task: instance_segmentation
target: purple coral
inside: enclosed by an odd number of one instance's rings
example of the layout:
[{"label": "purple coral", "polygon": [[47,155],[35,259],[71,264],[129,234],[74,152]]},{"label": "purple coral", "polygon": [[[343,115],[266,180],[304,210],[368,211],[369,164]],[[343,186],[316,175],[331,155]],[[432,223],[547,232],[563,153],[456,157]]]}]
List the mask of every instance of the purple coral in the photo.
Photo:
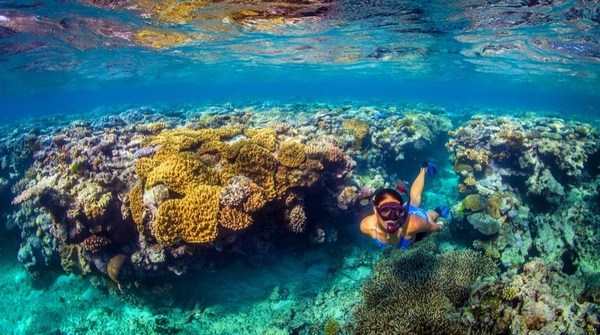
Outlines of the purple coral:
[{"label": "purple coral", "polygon": [[252,181],[248,178],[244,176],[238,176],[231,178],[227,186],[224,187],[221,192],[220,201],[222,206],[234,208],[242,206],[251,195],[251,187]]},{"label": "purple coral", "polygon": [[152,155],[156,152],[157,148],[152,146],[146,146],[135,151],[134,154],[134,158],[138,159],[142,157],[147,157]]}]

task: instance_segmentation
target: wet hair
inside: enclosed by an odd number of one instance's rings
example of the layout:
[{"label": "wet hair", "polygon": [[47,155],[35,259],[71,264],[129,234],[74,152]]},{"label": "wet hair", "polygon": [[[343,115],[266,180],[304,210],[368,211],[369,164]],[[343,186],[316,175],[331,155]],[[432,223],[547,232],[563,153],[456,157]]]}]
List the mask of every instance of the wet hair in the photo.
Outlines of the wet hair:
[{"label": "wet hair", "polygon": [[373,204],[376,206],[387,196],[392,198],[403,204],[404,201],[401,195],[396,190],[389,188],[383,188],[385,189],[380,189],[376,191],[372,199]]}]

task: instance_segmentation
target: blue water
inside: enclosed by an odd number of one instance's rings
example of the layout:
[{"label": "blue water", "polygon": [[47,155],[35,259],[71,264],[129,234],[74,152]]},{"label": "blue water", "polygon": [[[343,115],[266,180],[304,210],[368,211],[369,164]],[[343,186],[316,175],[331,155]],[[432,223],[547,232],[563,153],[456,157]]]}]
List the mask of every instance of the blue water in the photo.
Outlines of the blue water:
[{"label": "blue water", "polygon": [[[598,39],[598,5],[594,2],[560,1],[490,1],[482,3],[469,1],[416,3],[408,1],[317,1],[294,6],[292,2],[270,3],[219,2],[195,7],[191,14],[171,19],[169,7],[152,7],[162,1],[90,1],[2,2],[0,6],[0,65],[3,75],[0,96],[5,116],[68,112],[77,112],[103,105],[221,101],[276,100],[348,100],[419,101],[443,104],[466,104],[545,109],[556,112],[595,114],[599,104],[600,43]],[[155,48],[135,39],[135,33],[147,29],[167,34],[178,33],[191,37],[186,42]],[[235,21],[235,13],[252,9],[259,17],[247,16]]]}]

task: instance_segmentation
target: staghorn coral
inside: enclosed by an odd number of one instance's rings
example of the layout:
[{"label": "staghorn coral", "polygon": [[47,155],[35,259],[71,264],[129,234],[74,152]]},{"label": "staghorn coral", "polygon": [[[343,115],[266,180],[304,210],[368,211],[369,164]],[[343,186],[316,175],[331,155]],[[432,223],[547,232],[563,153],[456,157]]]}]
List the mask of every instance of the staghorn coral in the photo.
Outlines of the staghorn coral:
[{"label": "staghorn coral", "polygon": [[354,323],[351,334],[417,334],[421,333],[434,334],[464,334],[468,330],[449,316],[468,299],[470,288],[478,277],[495,274],[498,270],[493,261],[473,251],[455,251],[440,255],[435,255],[419,247],[408,251],[392,250],[390,255],[379,262],[374,273],[363,287],[364,302],[354,310]]}]

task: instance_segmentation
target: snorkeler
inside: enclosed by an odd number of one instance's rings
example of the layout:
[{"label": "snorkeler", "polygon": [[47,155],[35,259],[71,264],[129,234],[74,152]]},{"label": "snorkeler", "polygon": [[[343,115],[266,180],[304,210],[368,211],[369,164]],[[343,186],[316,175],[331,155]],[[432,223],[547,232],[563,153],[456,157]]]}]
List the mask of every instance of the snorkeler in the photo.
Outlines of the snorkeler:
[{"label": "snorkeler", "polygon": [[[419,173],[415,179],[409,193],[403,185],[397,185],[396,190],[388,188],[377,190],[372,199],[373,213],[362,220],[360,226],[361,232],[373,238],[379,247],[394,246],[403,249],[407,248],[415,241],[417,234],[421,236],[431,232],[440,231],[443,227],[443,222],[435,222],[440,217],[446,218],[451,210],[446,206],[439,206],[433,211],[427,211],[420,208],[422,191],[424,186],[426,173],[431,176],[437,174],[437,166],[430,162],[423,162]],[[402,197],[403,193],[409,199],[405,202]]]}]

